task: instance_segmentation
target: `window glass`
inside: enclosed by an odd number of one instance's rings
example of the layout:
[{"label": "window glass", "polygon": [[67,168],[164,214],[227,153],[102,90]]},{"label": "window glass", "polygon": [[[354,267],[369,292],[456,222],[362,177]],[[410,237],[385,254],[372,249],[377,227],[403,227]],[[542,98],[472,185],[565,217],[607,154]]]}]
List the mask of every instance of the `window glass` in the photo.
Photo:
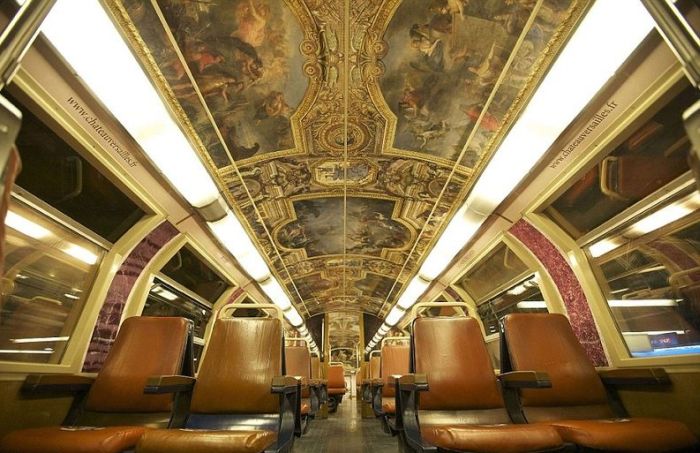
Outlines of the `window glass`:
[{"label": "window glass", "polygon": [[207,325],[212,315],[212,311],[211,306],[196,299],[174,285],[167,283],[156,277],[148,295],[144,308],[141,316],[171,317],[183,317],[192,320],[194,324],[194,331],[195,342],[194,347],[195,359],[195,365],[197,365],[204,346],[204,338]]},{"label": "window glass", "polygon": [[16,142],[24,170],[18,176],[16,184],[69,217],[111,242],[115,242],[144,215],[143,211],[94,167],[74,150],[72,146],[55,133],[27,108],[14,98],[4,93],[23,113],[22,125]]},{"label": "window glass", "polygon": [[5,270],[2,280],[2,295],[0,310],[0,360],[5,361],[43,363],[59,363],[76,325],[96,275],[97,269],[105,251],[99,247],[36,210],[13,199],[7,216]]},{"label": "window glass", "polygon": [[481,300],[497,288],[510,282],[528,273],[528,267],[504,244],[500,244],[493,249],[485,258],[457,282],[475,301]]},{"label": "window glass", "polygon": [[533,274],[524,280],[482,303],[478,304],[477,311],[484,325],[486,335],[498,334],[500,331],[499,325],[504,316],[510,313],[548,313],[547,307],[539,287],[539,283],[537,274]]},{"label": "window glass", "polygon": [[161,271],[164,274],[200,296],[211,303],[215,303],[228,286],[225,280],[215,272],[187,246],[180,249],[168,262]]},{"label": "window glass", "polygon": [[[683,218],[638,237],[594,259],[594,264],[597,268],[599,282],[604,291],[613,316],[633,357],[661,356],[700,353],[700,212],[696,209]],[[623,229],[623,233],[638,230],[640,223],[639,219],[636,224]],[[680,206],[676,203],[668,206]]]},{"label": "window glass", "polygon": [[681,112],[694,103],[697,98],[694,88],[688,87],[673,98],[650,119],[634,131],[606,157],[567,190],[545,211],[548,216],[575,239],[579,238],[689,170],[687,159],[690,144],[684,129]]}]

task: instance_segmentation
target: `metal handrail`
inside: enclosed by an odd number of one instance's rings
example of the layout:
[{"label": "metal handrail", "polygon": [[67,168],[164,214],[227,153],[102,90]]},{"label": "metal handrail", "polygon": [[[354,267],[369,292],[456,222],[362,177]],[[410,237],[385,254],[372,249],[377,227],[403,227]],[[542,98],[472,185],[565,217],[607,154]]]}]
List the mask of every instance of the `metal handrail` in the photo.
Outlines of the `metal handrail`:
[{"label": "metal handrail", "polygon": [[[229,304],[222,308],[219,313],[219,318],[230,317],[234,317],[232,312],[238,309],[251,309],[270,310],[274,310],[277,316],[270,316],[276,318],[283,322],[283,317],[282,310],[277,306],[273,304],[254,304],[232,303],[234,304]],[[230,311],[232,313],[226,313]],[[268,315],[270,314],[266,312]]]},{"label": "metal handrail", "polygon": [[389,336],[391,337],[386,337],[382,339],[380,345],[380,349],[384,347],[385,342],[390,341],[397,341],[395,340],[401,341],[405,341],[410,342],[410,336]]},{"label": "metal handrail", "polygon": [[422,308],[427,308],[440,307],[438,308],[450,307],[463,308],[464,310],[463,316],[467,316],[468,310],[468,306],[466,303],[453,301],[454,302],[425,302],[419,303],[413,306],[410,313],[410,318],[413,319],[418,316],[418,310]]}]

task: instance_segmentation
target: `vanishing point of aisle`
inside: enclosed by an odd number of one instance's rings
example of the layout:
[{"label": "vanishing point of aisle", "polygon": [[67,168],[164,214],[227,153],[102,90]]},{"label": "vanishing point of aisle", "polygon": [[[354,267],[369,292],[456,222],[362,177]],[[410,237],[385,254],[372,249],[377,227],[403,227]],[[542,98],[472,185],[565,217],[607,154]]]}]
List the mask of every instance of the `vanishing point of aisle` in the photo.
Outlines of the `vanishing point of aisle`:
[{"label": "vanishing point of aisle", "polygon": [[335,414],[330,414],[326,420],[312,420],[309,432],[294,442],[294,453],[362,453],[366,452],[377,453],[399,453],[397,438],[383,432],[379,419],[362,419],[357,404],[357,398],[345,398]]}]

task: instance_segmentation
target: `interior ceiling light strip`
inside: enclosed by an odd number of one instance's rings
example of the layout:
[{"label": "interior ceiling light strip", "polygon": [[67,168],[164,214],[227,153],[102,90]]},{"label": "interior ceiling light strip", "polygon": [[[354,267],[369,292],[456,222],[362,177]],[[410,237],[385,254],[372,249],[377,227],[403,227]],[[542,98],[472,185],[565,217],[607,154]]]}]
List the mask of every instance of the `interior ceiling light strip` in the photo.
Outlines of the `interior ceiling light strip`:
[{"label": "interior ceiling light strip", "polygon": [[[59,0],[41,26],[44,34],[107,108],[134,138],[168,180],[194,208],[200,208],[210,205],[221,198],[212,178],[190,143],[171,116],[162,100],[99,2],[78,2],[70,0]],[[262,257],[242,228],[243,236],[235,226],[240,224],[231,211],[227,211],[222,221],[234,228],[234,233],[225,233],[212,222],[208,223],[214,233],[256,280],[273,279]],[[65,251],[89,264],[94,263],[93,258],[79,249],[72,248]],[[95,57],[99,55],[109,55],[110,65],[100,64]],[[129,88],[122,90],[114,88],[119,86]],[[238,247],[243,240],[243,249]]]},{"label": "interior ceiling light strip", "polygon": [[[79,2],[68,0],[60,0],[55,5],[42,25],[42,31],[78,74],[135,139],[172,184],[190,204],[196,207],[207,206],[220,196],[211,177],[172,117],[144,72],[98,2]],[[100,61],[100,56],[109,55],[109,64]]]},{"label": "interior ceiling light strip", "polygon": [[[641,3],[636,0],[596,1],[582,21],[511,129],[476,182],[465,202],[450,221],[413,280],[422,279],[430,282],[442,273],[450,262],[471,239],[488,217],[519,183],[571,122],[615,72],[653,27],[653,21]],[[394,326],[406,312],[395,306],[386,317],[387,324]],[[600,40],[600,30],[616,30],[615,39]]]}]

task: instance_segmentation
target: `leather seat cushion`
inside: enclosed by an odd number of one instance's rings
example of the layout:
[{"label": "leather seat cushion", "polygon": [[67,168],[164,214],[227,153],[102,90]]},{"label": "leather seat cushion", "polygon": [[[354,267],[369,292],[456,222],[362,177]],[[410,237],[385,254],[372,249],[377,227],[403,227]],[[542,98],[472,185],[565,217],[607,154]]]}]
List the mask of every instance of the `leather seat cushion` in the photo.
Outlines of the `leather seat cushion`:
[{"label": "leather seat cushion", "polygon": [[301,414],[304,415],[308,415],[310,412],[310,405],[308,401],[309,400],[302,400],[301,405]]},{"label": "leather seat cushion", "polygon": [[394,415],[396,411],[395,404],[395,399],[393,398],[382,398],[382,411],[387,414]]},{"label": "leather seat cushion", "polygon": [[277,440],[276,432],[263,430],[258,431],[252,430],[220,431],[175,429],[161,429],[150,431],[138,442],[136,453],[154,453],[158,452],[181,453],[197,452],[202,453],[234,452],[241,453],[260,453]]},{"label": "leather seat cushion", "polygon": [[440,448],[460,451],[506,453],[539,451],[557,447],[562,445],[562,441],[556,430],[550,426],[539,424],[518,425],[506,424],[498,424],[496,425],[433,425],[421,426],[421,433],[424,440]]},{"label": "leather seat cushion", "polygon": [[684,423],[676,421],[660,419],[634,418],[630,419],[584,420],[573,420],[551,421],[546,423],[556,428],[563,440],[587,447],[601,450],[632,451],[636,452],[665,451],[683,449],[697,444],[698,440]]},{"label": "leather seat cushion", "polygon": [[143,427],[121,426],[114,427],[46,427],[26,429],[12,432],[5,436],[0,443],[0,452],[15,452],[32,453],[37,452],[74,453],[86,453],[90,452],[101,453],[120,452],[134,447],[147,429]]},{"label": "leather seat cushion", "polygon": [[346,389],[344,388],[328,388],[327,392],[328,392],[329,395],[346,394]]}]

